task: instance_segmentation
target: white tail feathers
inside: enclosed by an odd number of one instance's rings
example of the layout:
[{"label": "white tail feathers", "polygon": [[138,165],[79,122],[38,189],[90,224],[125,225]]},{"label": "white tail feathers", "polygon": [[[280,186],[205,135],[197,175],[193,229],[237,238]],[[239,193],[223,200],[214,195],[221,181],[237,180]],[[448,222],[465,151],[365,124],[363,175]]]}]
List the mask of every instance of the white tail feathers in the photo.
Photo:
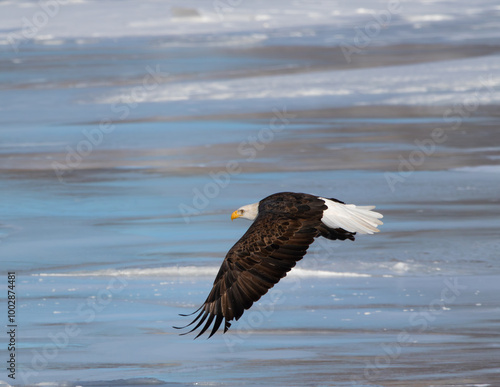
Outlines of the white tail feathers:
[{"label": "white tail feathers", "polygon": [[383,217],[383,215],[377,212],[371,210],[375,208],[375,206],[356,206],[353,204],[344,204],[323,198],[319,198],[324,200],[328,208],[323,212],[322,222],[327,226],[331,228],[341,228],[350,232],[355,232],[363,234],[372,234],[381,231],[376,228],[384,223],[378,219]]}]

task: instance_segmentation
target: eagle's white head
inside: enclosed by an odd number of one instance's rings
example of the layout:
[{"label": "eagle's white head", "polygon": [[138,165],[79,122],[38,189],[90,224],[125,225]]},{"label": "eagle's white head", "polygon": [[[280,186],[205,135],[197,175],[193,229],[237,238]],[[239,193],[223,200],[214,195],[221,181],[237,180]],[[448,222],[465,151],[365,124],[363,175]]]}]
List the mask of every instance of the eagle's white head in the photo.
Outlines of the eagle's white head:
[{"label": "eagle's white head", "polygon": [[254,203],[252,204],[246,205],[241,207],[232,213],[231,218],[233,220],[237,218],[243,218],[248,219],[254,221],[258,214],[258,209],[259,203]]}]

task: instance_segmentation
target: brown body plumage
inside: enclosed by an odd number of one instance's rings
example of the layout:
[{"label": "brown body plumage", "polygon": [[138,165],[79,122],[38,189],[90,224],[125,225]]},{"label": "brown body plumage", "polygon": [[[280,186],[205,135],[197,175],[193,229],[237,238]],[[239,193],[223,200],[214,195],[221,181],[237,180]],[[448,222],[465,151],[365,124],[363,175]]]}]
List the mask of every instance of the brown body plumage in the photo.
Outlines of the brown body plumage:
[{"label": "brown body plumage", "polygon": [[[352,206],[335,199],[325,199],[309,194],[285,192],[269,196],[252,206],[258,207],[258,213],[253,223],[242,237],[228,252],[215,279],[212,289],[203,305],[192,314],[199,312],[196,318],[184,328],[196,324],[187,334],[203,326],[197,337],[201,335],[214,323],[209,338],[215,333],[224,320],[224,333],[230,326],[230,320],[236,320],[282,278],[287,274],[306,253],[308,248],[316,237],[322,236],[332,240],[354,240],[355,231],[337,227],[330,227],[324,223],[326,211],[331,214],[331,206]],[[376,218],[383,216],[365,209],[369,207],[360,207],[356,213],[363,211],[370,213],[370,218],[362,213],[363,221],[381,224]],[[234,212],[233,217],[239,217],[237,211],[243,212],[246,206]]]}]

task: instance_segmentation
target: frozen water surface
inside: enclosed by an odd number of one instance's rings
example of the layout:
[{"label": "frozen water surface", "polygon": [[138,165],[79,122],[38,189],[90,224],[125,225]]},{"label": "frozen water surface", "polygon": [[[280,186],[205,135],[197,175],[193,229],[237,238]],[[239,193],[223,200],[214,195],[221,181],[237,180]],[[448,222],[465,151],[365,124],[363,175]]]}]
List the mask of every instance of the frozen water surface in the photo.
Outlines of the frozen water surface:
[{"label": "frozen water surface", "polygon": [[[500,144],[498,105],[500,97],[499,5],[494,1],[398,1],[257,1],[253,2],[151,1],[4,1],[0,3],[0,234],[2,275],[16,271],[17,317],[17,379],[9,379],[4,367],[0,372],[0,385],[75,386],[223,385],[338,386],[496,386],[500,382],[499,300],[500,262]],[[245,221],[229,221],[233,209],[284,190],[312,193],[362,205],[375,205],[385,218],[381,233],[345,242],[315,241],[305,259],[223,335],[193,340],[172,328],[190,321],[177,314],[193,312],[204,300],[224,255],[250,224]],[[4,365],[9,354],[6,346],[0,347],[0,358]]]}]

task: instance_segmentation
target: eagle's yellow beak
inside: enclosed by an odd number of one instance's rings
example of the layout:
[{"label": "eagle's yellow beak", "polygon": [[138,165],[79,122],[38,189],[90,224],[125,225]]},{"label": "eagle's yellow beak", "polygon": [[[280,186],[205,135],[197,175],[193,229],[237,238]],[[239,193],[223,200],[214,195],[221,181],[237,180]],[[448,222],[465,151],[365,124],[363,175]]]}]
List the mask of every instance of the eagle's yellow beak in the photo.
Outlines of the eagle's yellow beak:
[{"label": "eagle's yellow beak", "polygon": [[231,216],[231,220],[233,220],[239,217],[240,217],[240,216],[237,210],[233,212]]}]

